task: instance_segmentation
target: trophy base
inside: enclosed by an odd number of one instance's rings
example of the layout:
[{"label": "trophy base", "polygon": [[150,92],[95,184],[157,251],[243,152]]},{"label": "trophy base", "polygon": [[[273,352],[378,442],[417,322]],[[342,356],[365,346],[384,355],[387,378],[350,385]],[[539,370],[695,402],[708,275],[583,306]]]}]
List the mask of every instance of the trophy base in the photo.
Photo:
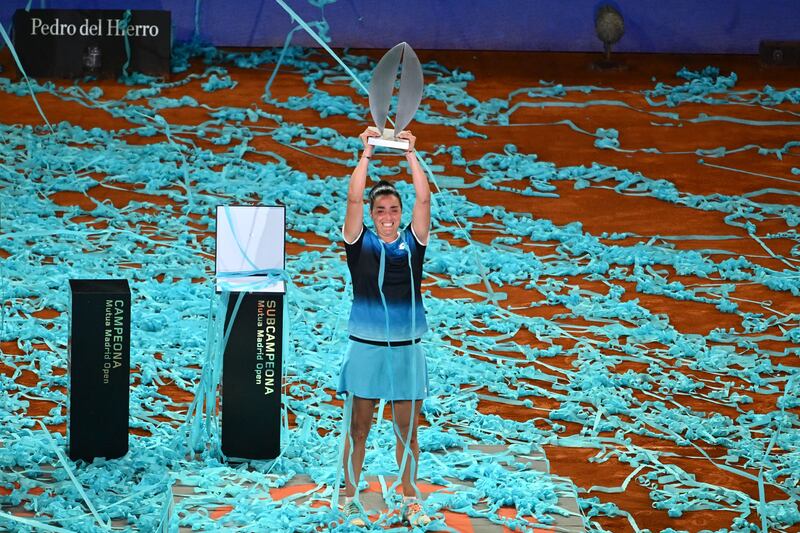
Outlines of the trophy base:
[{"label": "trophy base", "polygon": [[403,139],[399,139],[394,136],[394,129],[384,128],[381,137],[368,137],[368,144],[375,146],[378,146],[392,148],[403,150],[408,150],[410,146],[409,142]]}]

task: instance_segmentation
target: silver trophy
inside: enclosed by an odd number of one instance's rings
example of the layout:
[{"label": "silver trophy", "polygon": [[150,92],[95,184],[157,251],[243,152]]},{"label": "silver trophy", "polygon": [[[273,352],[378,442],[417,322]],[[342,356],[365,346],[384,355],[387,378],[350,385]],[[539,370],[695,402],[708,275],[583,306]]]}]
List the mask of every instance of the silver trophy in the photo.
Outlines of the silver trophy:
[{"label": "silver trophy", "polygon": [[[423,72],[418,58],[409,44],[403,42],[396,45],[383,56],[376,66],[368,89],[371,114],[378,131],[382,133],[381,137],[370,137],[367,142],[371,145],[409,150],[409,141],[397,138],[396,134],[402,131],[409,124],[421,102],[423,87]],[[395,113],[394,128],[385,128],[388,116],[398,69],[401,64],[397,108]]]}]

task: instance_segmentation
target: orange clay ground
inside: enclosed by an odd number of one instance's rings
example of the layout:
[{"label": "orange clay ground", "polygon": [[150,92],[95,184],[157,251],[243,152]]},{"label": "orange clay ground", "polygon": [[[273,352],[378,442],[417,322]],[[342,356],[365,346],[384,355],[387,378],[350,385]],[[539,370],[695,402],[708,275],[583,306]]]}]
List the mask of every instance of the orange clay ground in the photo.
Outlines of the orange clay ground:
[{"label": "orange clay ground", "polygon": [[[646,106],[639,91],[653,87],[653,78],[670,83],[680,83],[673,74],[683,66],[696,70],[711,64],[739,75],[738,89],[793,86],[798,79],[796,71],[760,67],[755,56],[620,55],[629,69],[604,73],[589,68],[595,57],[588,54],[421,51],[420,58],[474,73],[468,92],[476,98],[506,97],[515,88],[535,86],[541,79],[567,85],[590,85],[615,88],[613,92],[568,97],[572,102],[604,98],[622,100],[639,107]],[[436,144],[461,145],[466,160],[477,159],[487,152],[500,152],[510,143],[558,166],[585,165],[596,162],[640,172],[651,178],[670,180],[681,191],[705,195],[715,193],[738,195],[773,186],[800,192],[800,178],[776,184],[775,180],[698,165],[696,155],[628,154],[594,148],[593,139],[562,125],[505,127],[471,126],[489,138],[459,139],[449,127],[411,123],[419,148],[428,151]],[[498,205],[561,225],[579,221],[591,235],[627,231],[646,237],[622,240],[627,245],[654,235],[734,235],[740,238],[714,242],[712,247],[722,247],[770,268],[784,268],[742,230],[725,224],[721,212],[695,210],[647,197],[623,196],[608,189],[590,188],[576,191],[571,182],[555,182],[559,198],[538,198],[476,188],[459,189],[459,193],[479,204]],[[514,123],[544,123],[569,119],[587,131],[615,127],[625,148],[655,147],[663,152],[739,146],[754,143],[777,148],[797,138],[796,127],[753,128],[725,122],[686,124],[680,128],[651,128],[652,116],[617,107],[595,105],[587,107],[523,108],[513,115]],[[640,528],[696,531],[729,527],[733,512],[688,512],[676,520],[653,508],[646,488],[633,481],[623,494],[590,494],[630,512]],[[550,446],[544,448],[553,473],[570,478],[579,488],[619,485],[633,469],[613,458],[600,464],[590,461],[599,450]],[[706,334],[713,328],[739,326],[739,317],[718,311],[712,304],[681,302],[662,296],[637,293],[634,284],[628,284],[625,299],[635,298],[653,313],[664,313],[680,332]],[[635,445],[676,455],[662,459],[695,474],[698,480],[737,489],[757,497],[757,483],[716,469],[694,449],[658,439],[632,436]],[[209,105],[258,105],[269,70],[245,70],[229,67],[230,75],[240,83],[235,91],[204,93],[195,86],[164,91],[169,96],[188,94]],[[125,128],[125,121],[41,94],[38,99],[51,122],[67,121],[85,127]],[[725,157],[723,165],[789,179],[797,158],[756,157],[751,151]],[[278,152],[292,166],[310,174],[341,175],[341,168],[289,149],[264,137],[253,142],[258,148]],[[770,300],[771,308],[782,313],[800,313],[800,300],[785,292],[771,291],[760,285],[738,283],[735,296],[755,301]],[[0,95],[3,123],[41,124],[41,120],[29,96]],[[480,411],[518,420],[542,416],[559,405],[556,401],[534,397],[535,411],[496,402],[480,401]],[[135,200],[164,204],[165,197],[148,195],[122,183],[123,191],[98,185],[87,192],[95,200],[109,199],[118,209]],[[765,120],[774,116],[760,107],[726,106],[723,111],[701,104],[685,104],[678,109],[682,115],[723,114],[744,119]],[[328,127],[356,136],[363,127],[341,117],[320,118],[314,111],[281,111],[286,120]],[[296,74],[281,73],[272,88],[278,99],[303,93],[305,86]],[[540,297],[537,292],[516,287],[494,287],[509,294],[503,305],[524,307]],[[181,108],[162,112],[170,123],[195,124],[207,118],[202,110]],[[83,193],[58,192],[53,198],[59,205],[92,208],[94,203]],[[735,410],[688,397],[674,398],[690,408],[736,416]],[[610,532],[631,530],[626,518],[596,517],[597,522]],[[561,306],[544,306],[516,311],[528,315],[550,317],[568,310]],[[763,413],[774,410],[777,396],[759,395],[749,408]],[[120,98],[129,88],[110,81],[99,82],[108,99]],[[430,287],[435,296],[478,298],[462,289]],[[33,400],[26,416],[40,417],[54,406],[50,402]],[[779,232],[789,229],[781,220],[760,221],[759,232]],[[706,240],[673,241],[679,249],[712,248]],[[190,394],[168,385],[162,389],[177,402],[190,402]],[[769,243],[775,252],[788,257],[792,241],[775,239]],[[523,330],[513,339],[517,344],[540,345],[532,333]],[[6,358],[21,353],[16,342],[3,342],[0,349]],[[568,280],[582,288],[602,290],[601,284],[577,277]],[[759,201],[796,204],[796,197],[774,194]],[[487,243],[503,232],[473,232],[473,239]],[[449,166],[449,156],[433,157],[451,175],[464,169]],[[547,363],[571,369],[572,357],[554,357]],[[35,384],[37,375],[26,370],[16,381],[23,384]],[[671,273],[670,279],[702,284],[703,279]],[[642,371],[643,364],[624,363],[615,367],[620,374],[630,367]],[[741,310],[758,311],[761,305],[740,301]],[[760,345],[777,351],[788,346],[778,341]],[[564,423],[567,435],[580,432],[578,424]],[[1,58],[5,73],[12,67],[6,50]],[[327,242],[318,236],[298,233],[309,242]],[[714,458],[724,451],[700,444]],[[43,321],[54,316],[52,309],[37,314]],[[796,357],[785,357],[781,364],[797,366]],[[301,250],[297,244],[287,243],[289,255]],[[800,112],[799,105],[783,105],[782,109]],[[767,486],[767,499],[781,497]],[[342,86],[327,89],[347,93],[350,88]],[[0,364],[0,371],[11,376],[11,368]],[[524,180],[504,184],[523,188]],[[574,341],[565,338],[560,344],[568,348]],[[703,372],[691,371],[695,378],[703,377]],[[55,368],[54,373],[65,373],[67,368]],[[103,229],[103,220],[91,222]],[[65,432],[63,424],[51,430]],[[544,255],[552,249],[536,248]],[[9,255],[0,248],[0,258]]]}]

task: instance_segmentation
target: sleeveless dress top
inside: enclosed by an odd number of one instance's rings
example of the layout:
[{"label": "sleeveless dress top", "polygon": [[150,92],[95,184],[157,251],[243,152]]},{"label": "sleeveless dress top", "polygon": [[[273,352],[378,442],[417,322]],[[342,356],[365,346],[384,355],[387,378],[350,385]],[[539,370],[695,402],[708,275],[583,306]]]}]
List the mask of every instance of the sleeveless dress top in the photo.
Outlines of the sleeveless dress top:
[{"label": "sleeveless dress top", "polygon": [[398,238],[390,243],[385,243],[372,231],[363,226],[360,237],[352,244],[345,243],[348,267],[351,275],[354,296],[348,327],[351,336],[369,341],[402,341],[420,338],[428,329],[420,291],[423,261],[426,247],[418,243],[409,224],[399,234]]}]

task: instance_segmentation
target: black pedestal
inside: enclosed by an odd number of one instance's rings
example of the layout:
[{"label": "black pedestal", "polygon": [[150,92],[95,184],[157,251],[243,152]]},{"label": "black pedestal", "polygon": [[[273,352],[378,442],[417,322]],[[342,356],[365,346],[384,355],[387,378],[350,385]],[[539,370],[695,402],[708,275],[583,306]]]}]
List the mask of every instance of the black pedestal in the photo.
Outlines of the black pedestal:
[{"label": "black pedestal", "polygon": [[[283,315],[283,293],[245,293],[237,313],[223,354],[221,436],[222,450],[225,456],[252,459],[272,459],[280,454]],[[231,293],[225,323],[226,332],[231,320],[238,294]]]},{"label": "black pedestal", "polygon": [[114,458],[124,456],[128,450],[129,389],[130,361],[130,293],[127,280],[70,280],[71,304],[69,343],[69,366],[68,423],[67,432],[70,458],[90,461],[96,457]]}]

